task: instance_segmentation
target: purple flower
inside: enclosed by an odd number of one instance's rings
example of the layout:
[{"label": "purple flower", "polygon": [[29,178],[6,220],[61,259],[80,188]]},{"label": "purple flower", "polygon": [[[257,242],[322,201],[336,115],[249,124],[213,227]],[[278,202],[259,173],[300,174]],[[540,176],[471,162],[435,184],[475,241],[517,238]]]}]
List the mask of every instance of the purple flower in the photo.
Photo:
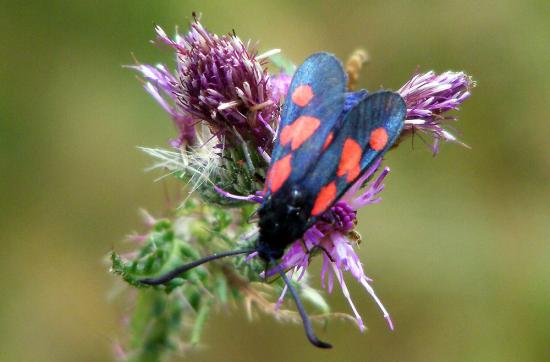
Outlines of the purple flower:
[{"label": "purple flower", "polygon": [[172,89],[179,107],[195,121],[205,121],[216,137],[230,143],[239,139],[253,140],[257,146],[264,150],[271,150],[275,127],[279,116],[279,103],[282,91],[275,89],[266,67],[266,54],[258,56],[255,50],[248,47],[234,34],[220,36],[208,32],[196,18],[189,31],[185,36],[176,35],[174,40],[170,39],[160,27],[156,28],[158,40],[174,48],[177,53],[177,80]]},{"label": "purple flower", "polygon": [[462,72],[453,72],[449,71],[438,75],[432,71],[422,74],[416,74],[404,85],[398,91],[405,101],[407,108],[407,115],[401,137],[418,131],[432,136],[435,140],[431,148],[435,155],[438,151],[441,140],[456,142],[460,143],[454,135],[443,127],[445,123],[457,120],[453,117],[443,115],[450,110],[457,110],[459,105],[471,95],[470,90],[476,85],[469,76]]},{"label": "purple flower", "polygon": [[[354,231],[357,210],[367,205],[376,203],[382,200],[377,196],[384,188],[382,182],[389,172],[387,167],[359,193],[359,191],[366,181],[374,175],[381,163],[380,157],[330,210],[324,213],[319,220],[311,228],[307,230],[303,237],[292,244],[283,256],[279,265],[267,271],[268,277],[276,274],[279,267],[288,270],[295,276],[298,281],[303,277],[309,265],[310,259],[315,252],[321,252],[323,261],[321,276],[322,286],[332,292],[335,278],[337,280],[345,297],[348,301],[361,331],[365,331],[365,325],[352,299],[344,279],[344,272],[349,272],[368,292],[378,305],[392,330],[393,326],[389,314],[375,293],[370,284],[372,280],[366,276],[363,267],[355,250]],[[221,190],[216,190],[225,196],[262,203],[262,198],[258,194],[245,197],[230,194]],[[280,297],[277,305],[281,304],[286,292],[286,286]]]},{"label": "purple flower", "polygon": [[280,51],[276,49],[257,56],[256,50],[243,43],[235,34],[218,36],[207,31],[196,17],[186,35],[176,34],[172,40],[161,27],[156,26],[157,41],[173,48],[176,53],[176,69],[173,73],[164,65],[137,64],[129,67],[140,72],[145,79],[145,90],[170,114],[179,131],[179,138],[171,143],[176,146],[195,142],[195,125],[203,120],[223,145],[242,140],[253,140],[261,152],[268,152],[272,149],[275,130],[279,119],[280,103],[288,88],[291,77],[283,73],[275,77],[270,76],[266,68],[268,56]]}]

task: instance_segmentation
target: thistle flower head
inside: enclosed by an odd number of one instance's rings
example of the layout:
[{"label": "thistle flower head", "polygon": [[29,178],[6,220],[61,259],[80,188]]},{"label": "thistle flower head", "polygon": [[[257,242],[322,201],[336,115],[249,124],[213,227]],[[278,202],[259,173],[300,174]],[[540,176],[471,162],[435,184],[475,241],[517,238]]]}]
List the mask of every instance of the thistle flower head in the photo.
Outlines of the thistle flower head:
[{"label": "thistle flower head", "polygon": [[397,91],[403,98],[407,106],[407,114],[402,136],[418,131],[432,136],[434,140],[432,147],[433,152],[437,154],[441,140],[447,141],[458,142],[457,137],[443,127],[446,122],[456,120],[455,117],[443,115],[448,111],[457,110],[459,105],[471,95],[470,90],[475,86],[475,82],[463,72],[456,72],[448,71],[440,74],[430,71],[423,74],[416,74],[404,85]]},{"label": "thistle flower head", "polygon": [[263,149],[270,149],[272,144],[274,124],[278,120],[281,92],[272,85],[270,76],[265,68],[267,61],[264,56],[258,56],[255,50],[244,43],[234,34],[218,36],[207,31],[196,18],[186,36],[176,35],[174,40],[170,39],[160,27],[156,28],[158,40],[174,48],[177,53],[177,81],[174,87],[177,104],[182,110],[196,121],[205,121],[220,140],[226,140],[230,143],[238,141],[234,132],[238,132],[241,138],[254,140],[257,146]]}]

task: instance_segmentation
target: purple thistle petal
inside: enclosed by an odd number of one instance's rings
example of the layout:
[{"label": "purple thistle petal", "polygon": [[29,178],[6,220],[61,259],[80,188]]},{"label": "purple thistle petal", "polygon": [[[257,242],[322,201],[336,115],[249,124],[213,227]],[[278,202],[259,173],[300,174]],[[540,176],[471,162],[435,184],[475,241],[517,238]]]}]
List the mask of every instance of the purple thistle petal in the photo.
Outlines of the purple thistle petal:
[{"label": "purple thistle petal", "polygon": [[390,316],[388,312],[374,291],[374,289],[369,285],[368,280],[367,278],[361,278],[360,282],[375,301],[378,305],[382,312],[384,317],[388,323],[389,326],[391,330],[394,330],[394,326]]},{"label": "purple thistle petal", "polygon": [[387,175],[388,175],[390,171],[389,167],[385,167],[368,189],[362,194],[350,202],[351,206],[355,208],[361,208],[369,204],[379,203],[382,199],[376,196],[382,192],[384,188],[382,182]]},{"label": "purple thistle petal", "polygon": [[[331,294],[333,290],[334,282],[334,275],[333,273],[329,273],[328,276],[328,289],[327,289],[329,294]],[[333,263],[329,264],[332,265],[332,264]]]},{"label": "purple thistle petal", "polygon": [[176,113],[172,106],[169,105],[167,101],[163,98],[159,92],[159,89],[151,83],[147,82],[144,87],[147,92],[148,93],[155,99],[164,110],[172,116]]},{"label": "purple thistle petal", "polygon": [[252,253],[246,256],[248,257],[245,258],[245,262],[249,262],[252,259],[258,256],[259,254],[260,253],[256,251]]},{"label": "purple thistle petal", "polygon": [[354,314],[358,325],[361,332],[365,332],[365,326],[359,313],[358,312],[356,307],[352,299],[344,279],[343,275],[342,270],[332,263],[333,272],[337,279],[340,284],[342,291],[352,310]]},{"label": "purple thistle petal", "polygon": [[323,253],[323,260],[321,274],[321,282],[322,288],[325,288],[325,277],[329,266],[330,260],[326,254],[327,253]]},{"label": "purple thistle petal", "polygon": [[274,308],[277,312],[279,310],[284,300],[284,298],[286,294],[288,286],[285,284],[281,293],[278,299]]},{"label": "purple thistle petal", "polygon": [[307,266],[303,267],[301,267],[297,269],[294,270],[297,272],[299,271],[300,273],[297,279],[296,277],[297,282],[298,281],[302,281],[300,280],[304,277],[306,270],[307,272]]}]

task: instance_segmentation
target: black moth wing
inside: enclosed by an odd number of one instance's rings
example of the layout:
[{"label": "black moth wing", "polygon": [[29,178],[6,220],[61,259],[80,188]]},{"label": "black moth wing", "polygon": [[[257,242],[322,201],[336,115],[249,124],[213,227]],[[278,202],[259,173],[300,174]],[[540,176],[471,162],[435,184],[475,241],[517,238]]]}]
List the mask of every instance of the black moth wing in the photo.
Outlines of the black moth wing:
[{"label": "black moth wing", "polygon": [[[393,144],[401,132],[406,114],[406,106],[402,98],[396,93],[388,91],[380,91],[368,95],[347,113],[340,127],[334,130],[334,136],[332,142],[309,171],[306,177],[299,182],[299,189],[306,193],[308,202],[304,207],[309,209],[312,217],[308,224],[314,223],[315,218],[331,207],[372,164],[377,158],[382,156]],[[354,142],[352,150],[360,152],[358,166],[355,171],[350,170],[342,175],[340,171],[347,158],[353,157],[348,146]],[[387,138],[381,148],[374,142],[375,150],[370,143],[373,133],[386,133]],[[381,129],[385,131],[375,131]]]},{"label": "black moth wing", "polygon": [[[319,157],[322,149],[324,140],[335,126],[342,112],[344,106],[347,77],[339,60],[332,54],[321,52],[312,55],[298,68],[293,77],[284,104],[277,136],[271,160],[270,169],[280,159],[291,154],[291,173],[286,181],[298,180],[303,178]],[[293,149],[292,142],[284,144],[281,140],[281,134],[286,127],[296,125],[296,120],[303,116],[311,117],[319,120],[319,126],[311,136],[306,138],[297,149]],[[310,87],[312,94],[311,100],[304,105],[297,104],[293,100],[293,95],[298,87]],[[268,176],[266,196],[278,190],[271,187]]]}]

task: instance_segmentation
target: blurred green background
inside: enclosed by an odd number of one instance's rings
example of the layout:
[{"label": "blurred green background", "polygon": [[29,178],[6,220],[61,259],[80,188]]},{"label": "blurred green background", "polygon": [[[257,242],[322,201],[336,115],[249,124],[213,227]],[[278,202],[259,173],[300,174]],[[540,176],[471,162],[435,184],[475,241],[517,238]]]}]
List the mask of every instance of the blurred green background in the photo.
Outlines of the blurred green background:
[{"label": "blurred green background", "polygon": [[[141,206],[158,215],[165,211],[163,184],[153,182],[157,175],[142,171],[153,162],[135,146],[164,146],[175,133],[167,116],[142,89],[134,74],[120,66],[133,62],[132,53],[142,62],[172,61],[172,54],[149,45],[155,23],[170,31],[178,23],[185,30],[192,10],[203,12],[203,23],[213,32],[224,33],[235,29],[242,39],[260,40],[261,49],[282,48],[285,55],[297,63],[313,52],[327,50],[345,59],[356,46],[367,47],[373,59],[361,77],[361,85],[373,90],[381,85],[397,90],[415,70],[466,70],[479,82],[472,98],[463,105],[458,126],[472,151],[447,143],[435,159],[419,142],[413,153],[408,142],[390,154],[386,163],[392,167],[382,203],[364,210],[360,227],[364,240],[360,253],[376,289],[393,316],[396,332],[389,331],[376,306],[358,284],[350,280],[351,292],[370,329],[362,335],[351,323],[334,322],[320,336],[336,345],[330,352],[313,349],[306,341],[300,326],[280,324],[268,318],[249,323],[241,309],[218,313],[205,328],[204,347],[188,356],[191,360],[260,361],[550,361],[550,121],[550,3],[546,1],[377,1],[271,2],[243,1],[214,2],[184,1],[4,1],[0,6],[0,224],[1,236],[0,361],[110,361],[113,343],[124,338],[123,318],[129,307],[124,298],[110,298],[115,281],[101,260],[129,231],[142,229],[136,211]],[[329,299],[335,310],[349,311],[344,299],[338,290]]]}]

